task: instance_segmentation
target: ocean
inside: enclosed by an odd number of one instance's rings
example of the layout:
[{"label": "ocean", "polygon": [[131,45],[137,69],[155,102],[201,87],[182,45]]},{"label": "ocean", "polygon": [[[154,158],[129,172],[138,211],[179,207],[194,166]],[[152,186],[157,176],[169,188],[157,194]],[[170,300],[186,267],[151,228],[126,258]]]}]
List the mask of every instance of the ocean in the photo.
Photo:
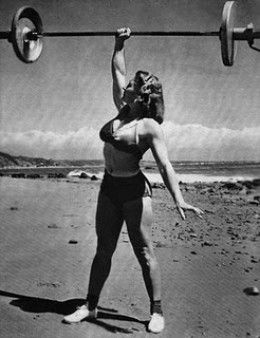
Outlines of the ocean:
[{"label": "ocean", "polygon": [[[260,178],[260,162],[215,162],[185,161],[180,162],[172,162],[172,165],[176,172],[180,181],[184,183],[188,183],[203,182],[207,183],[220,182],[226,182],[251,181]],[[161,176],[158,170],[155,162],[149,161],[143,161],[141,166],[143,171],[147,177],[151,182],[155,182],[162,183],[163,181]],[[97,175],[101,178],[103,176],[103,172],[99,171]]]},{"label": "ocean", "polygon": [[[183,161],[179,162],[171,162],[177,174],[180,181],[184,183],[207,182],[205,183],[218,182],[228,182],[226,181],[234,182],[260,179],[260,162],[216,162]],[[93,160],[89,160],[82,166],[46,167],[22,167],[4,168],[0,169],[0,175],[5,176],[10,176],[16,173],[22,173],[25,175],[35,173],[44,178],[53,173],[59,174],[60,173],[65,177],[70,173],[74,171],[80,172],[83,171],[91,175],[95,174],[98,178],[102,178],[104,170],[104,165],[103,161]],[[162,179],[155,162],[151,161],[142,161],[141,166],[142,170],[151,182],[162,182]]]},{"label": "ocean", "polygon": [[[226,181],[234,182],[259,179],[260,177],[260,162],[202,162],[187,161],[183,162],[172,162],[173,167],[178,175],[180,181],[184,183],[205,182],[228,182]],[[162,182],[160,175],[152,176],[149,172],[147,173],[151,180]]]},{"label": "ocean", "polygon": [[[250,181],[257,179],[260,179],[260,162],[213,162],[191,161],[180,161],[171,163],[176,172],[180,181],[184,183],[191,183],[202,182],[206,183],[221,182],[227,182]],[[163,181],[156,164],[154,161],[141,161],[141,167],[143,172],[151,182],[155,182],[162,183]],[[90,174],[94,172],[99,179],[103,178],[104,166],[103,162],[90,161],[89,165],[80,168]]]}]

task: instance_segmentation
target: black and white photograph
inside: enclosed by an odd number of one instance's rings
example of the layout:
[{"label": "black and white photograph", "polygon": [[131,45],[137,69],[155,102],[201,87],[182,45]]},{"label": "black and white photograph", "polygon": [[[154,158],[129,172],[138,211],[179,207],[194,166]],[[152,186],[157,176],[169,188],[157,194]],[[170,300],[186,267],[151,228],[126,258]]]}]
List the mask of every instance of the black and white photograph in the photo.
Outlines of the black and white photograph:
[{"label": "black and white photograph", "polygon": [[138,337],[191,338],[260,338],[260,37],[260,0],[0,0],[0,281],[0,338],[83,338]]}]

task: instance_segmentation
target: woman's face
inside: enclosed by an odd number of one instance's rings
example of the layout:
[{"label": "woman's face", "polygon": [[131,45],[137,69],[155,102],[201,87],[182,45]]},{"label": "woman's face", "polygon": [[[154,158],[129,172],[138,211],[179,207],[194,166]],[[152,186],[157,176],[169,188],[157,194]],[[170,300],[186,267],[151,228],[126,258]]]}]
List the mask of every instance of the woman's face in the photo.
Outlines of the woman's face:
[{"label": "woman's face", "polygon": [[130,104],[134,102],[138,95],[138,91],[136,87],[135,79],[131,79],[128,84],[124,90],[124,94],[123,98],[126,103]]},{"label": "woman's face", "polygon": [[146,76],[140,79],[140,76],[136,76],[131,80],[130,80],[128,84],[124,90],[124,101],[129,104],[134,103],[134,102],[140,94],[140,90],[142,86],[142,85],[146,83],[147,79],[149,79],[149,75]]}]

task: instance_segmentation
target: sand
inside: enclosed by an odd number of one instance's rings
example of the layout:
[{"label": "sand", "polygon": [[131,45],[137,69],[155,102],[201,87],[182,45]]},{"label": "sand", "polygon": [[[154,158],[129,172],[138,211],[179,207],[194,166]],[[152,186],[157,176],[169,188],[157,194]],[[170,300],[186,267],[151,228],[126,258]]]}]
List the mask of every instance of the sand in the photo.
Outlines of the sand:
[{"label": "sand", "polygon": [[[1,216],[0,239],[0,336],[4,338],[27,337],[54,338],[109,337],[118,336],[148,337],[153,335],[148,333],[146,327],[149,316],[149,304],[138,264],[134,255],[124,226],[113,261],[112,271],[103,291],[99,306],[99,315],[96,321],[87,321],[74,325],[62,324],[62,318],[82,303],[86,294],[91,262],[95,252],[96,240],[94,223],[96,203],[100,181],[80,180],[73,182],[45,179],[36,180],[0,177],[1,195],[0,210]],[[248,295],[246,288],[255,286],[260,290],[260,230],[259,189],[237,184],[183,184],[182,189],[186,200],[204,210],[205,214],[202,220],[187,212],[187,221],[180,220],[168,191],[159,186],[153,190],[154,223],[152,231],[155,250],[161,267],[162,279],[163,304],[166,321],[165,331],[158,337],[260,337],[260,295]]]}]

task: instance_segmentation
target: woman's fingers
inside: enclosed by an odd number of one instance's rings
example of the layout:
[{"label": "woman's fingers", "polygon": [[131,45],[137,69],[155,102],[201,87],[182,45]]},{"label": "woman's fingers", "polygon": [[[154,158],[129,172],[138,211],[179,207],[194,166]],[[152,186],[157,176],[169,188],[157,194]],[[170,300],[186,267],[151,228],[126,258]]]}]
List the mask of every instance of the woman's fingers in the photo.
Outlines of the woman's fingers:
[{"label": "woman's fingers", "polygon": [[177,209],[181,216],[184,221],[186,218],[184,211],[181,207],[177,207]]},{"label": "woman's fingers", "polygon": [[200,218],[202,218],[202,216],[204,213],[201,209],[196,207],[191,206],[190,205],[188,209],[192,211]]},{"label": "woman's fingers", "polygon": [[202,216],[204,213],[200,208],[194,207],[190,205],[187,204],[187,205],[180,207],[182,206],[179,206],[177,207],[178,211],[180,214],[183,220],[185,220],[186,216],[185,215],[184,210],[190,210],[194,212],[199,218],[202,218]]},{"label": "woman's fingers", "polygon": [[202,218],[202,216],[204,213],[201,209],[197,208],[194,208],[194,211],[199,218]]}]

